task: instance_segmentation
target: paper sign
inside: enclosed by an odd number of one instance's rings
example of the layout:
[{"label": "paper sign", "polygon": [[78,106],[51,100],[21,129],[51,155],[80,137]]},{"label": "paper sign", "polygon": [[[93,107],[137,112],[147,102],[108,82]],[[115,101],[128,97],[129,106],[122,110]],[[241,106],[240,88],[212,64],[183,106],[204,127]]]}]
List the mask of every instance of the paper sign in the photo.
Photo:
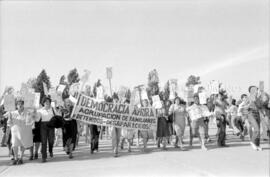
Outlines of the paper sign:
[{"label": "paper sign", "polygon": [[112,77],[112,67],[107,67],[106,70],[107,75],[107,79],[111,79]]},{"label": "paper sign", "polygon": [[23,83],[22,83],[20,91],[21,95],[26,95],[29,91],[28,92],[28,88],[27,84]]},{"label": "paper sign", "polygon": [[259,90],[262,92],[264,92],[264,81],[260,81],[259,84]]},{"label": "paper sign", "polygon": [[126,93],[128,89],[126,87],[122,86],[121,86],[118,92],[118,95],[120,100],[124,100],[126,95]]},{"label": "paper sign", "polygon": [[144,100],[148,100],[148,96],[145,88],[142,88],[141,91],[141,99]]},{"label": "paper sign", "polygon": [[84,70],[85,73],[84,74],[81,78],[80,81],[84,83],[86,83],[89,79],[90,73],[92,73],[88,70]]},{"label": "paper sign", "polygon": [[155,109],[159,109],[162,108],[162,103],[161,103],[159,95],[156,95],[152,96],[153,105],[152,105]]},{"label": "paper sign", "polygon": [[207,96],[205,92],[201,92],[200,94],[199,92],[199,98],[200,104],[206,104],[207,102]]},{"label": "paper sign", "polygon": [[27,93],[27,94],[23,96],[24,102],[24,107],[27,108],[38,108],[39,106],[40,97],[40,93]]},{"label": "paper sign", "polygon": [[14,111],[15,109],[15,96],[13,95],[7,94],[9,95],[5,95],[4,100],[4,105],[5,111]]},{"label": "paper sign", "polygon": [[187,94],[187,102],[189,102],[189,103],[194,101],[194,92],[193,87],[188,87]]},{"label": "paper sign", "polygon": [[66,86],[61,84],[60,84],[57,89],[57,93],[58,92],[62,93],[64,90]]},{"label": "paper sign", "polygon": [[50,94],[52,101],[54,101],[56,105],[57,105],[61,106],[65,104],[64,103],[62,99],[62,96],[55,92],[56,91],[51,91]]},{"label": "paper sign", "polygon": [[74,83],[70,86],[69,93],[70,95],[74,95],[77,91],[78,93],[80,89],[80,83]]},{"label": "paper sign", "polygon": [[217,81],[212,81],[210,84],[210,88],[211,94],[219,94],[219,82]]},{"label": "paper sign", "polygon": [[169,86],[170,92],[169,99],[172,100],[174,99],[176,95],[175,95],[177,88],[177,79],[170,79],[169,82]]},{"label": "paper sign", "polygon": [[102,101],[104,100],[104,90],[103,86],[100,86],[96,88],[97,93],[96,98],[97,100]]},{"label": "paper sign", "polygon": [[43,87],[44,93],[47,97],[49,93],[48,92],[47,84],[44,82],[43,83]]},{"label": "paper sign", "polygon": [[77,103],[77,99],[70,95],[69,98],[70,101],[75,104]]},{"label": "paper sign", "polygon": [[140,98],[139,91],[136,89],[134,89],[131,94],[130,103],[132,105],[136,105],[140,104]]}]

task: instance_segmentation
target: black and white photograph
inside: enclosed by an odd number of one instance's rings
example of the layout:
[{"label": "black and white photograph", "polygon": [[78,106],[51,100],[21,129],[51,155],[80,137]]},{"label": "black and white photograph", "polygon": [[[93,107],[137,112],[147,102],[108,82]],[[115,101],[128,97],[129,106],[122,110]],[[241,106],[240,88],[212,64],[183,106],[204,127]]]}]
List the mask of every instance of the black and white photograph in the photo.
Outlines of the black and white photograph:
[{"label": "black and white photograph", "polygon": [[270,177],[270,0],[0,0],[0,177],[182,177]]}]

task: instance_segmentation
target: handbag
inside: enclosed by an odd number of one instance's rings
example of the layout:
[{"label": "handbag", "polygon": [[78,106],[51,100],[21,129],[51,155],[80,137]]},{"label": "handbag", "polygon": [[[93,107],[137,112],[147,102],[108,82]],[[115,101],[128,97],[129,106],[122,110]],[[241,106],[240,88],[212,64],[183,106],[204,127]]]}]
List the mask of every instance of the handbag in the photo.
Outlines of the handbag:
[{"label": "handbag", "polygon": [[56,115],[53,109],[52,107],[52,110],[54,115],[48,123],[47,126],[51,128],[62,128],[64,125],[64,120],[62,116]]}]

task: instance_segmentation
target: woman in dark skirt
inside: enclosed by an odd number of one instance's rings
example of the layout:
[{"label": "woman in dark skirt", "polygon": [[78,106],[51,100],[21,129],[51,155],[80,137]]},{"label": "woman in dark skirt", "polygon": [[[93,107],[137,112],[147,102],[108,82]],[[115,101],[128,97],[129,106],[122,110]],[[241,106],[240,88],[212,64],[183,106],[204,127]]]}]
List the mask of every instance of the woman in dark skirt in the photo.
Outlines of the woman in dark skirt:
[{"label": "woman in dark skirt", "polygon": [[91,151],[91,153],[92,155],[95,150],[98,151],[99,142],[100,126],[94,125],[95,124],[91,124],[89,125],[88,125],[90,129],[91,143],[90,147]]},{"label": "woman in dark skirt", "polygon": [[162,108],[158,109],[157,110],[158,121],[157,124],[157,137],[158,141],[157,145],[159,149],[161,141],[163,145],[163,150],[166,150],[166,143],[168,136],[169,138],[170,132],[169,132],[167,120],[168,118],[165,113],[166,113],[164,105],[164,103],[165,102],[161,101],[162,105]]},{"label": "woman in dark skirt", "polygon": [[173,128],[173,114],[169,115],[169,109],[172,104],[173,103],[169,100],[168,99],[165,103],[165,115],[168,116],[167,122],[169,133],[168,139],[168,143],[169,145],[172,141],[172,135],[175,135]]},{"label": "woman in dark skirt", "polygon": [[73,158],[72,152],[75,150],[77,134],[77,124],[76,120],[71,118],[72,106],[69,104],[64,105],[67,106],[62,110],[63,120],[64,122],[62,130],[63,140],[63,146],[65,151],[69,156],[69,158]]}]

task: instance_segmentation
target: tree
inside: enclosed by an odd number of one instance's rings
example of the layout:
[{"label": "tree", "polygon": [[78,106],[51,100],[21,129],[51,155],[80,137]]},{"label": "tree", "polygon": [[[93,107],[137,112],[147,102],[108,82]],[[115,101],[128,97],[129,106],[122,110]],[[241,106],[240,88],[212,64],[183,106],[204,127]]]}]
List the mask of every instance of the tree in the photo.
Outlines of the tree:
[{"label": "tree", "polygon": [[50,79],[45,70],[46,69],[43,69],[36,79],[36,84],[34,86],[35,92],[39,92],[40,94],[40,103],[42,103],[45,96],[44,92],[43,83],[44,82],[46,84],[48,91],[50,87],[51,89],[51,84]]},{"label": "tree", "polygon": [[159,85],[159,79],[158,74],[155,68],[154,70],[150,71],[148,75],[148,85],[147,92],[149,99],[150,97],[150,102],[152,97],[154,95],[158,95],[159,93],[159,88],[158,83]]},{"label": "tree", "polygon": [[68,81],[68,84],[71,85],[74,83],[76,83],[80,81],[79,76],[79,75],[76,68],[75,68],[73,69],[69,72],[69,73],[67,77]]},{"label": "tree", "polygon": [[191,75],[190,77],[189,75],[187,82],[186,81],[186,86],[189,87],[190,85],[194,85],[199,84],[201,83],[200,78],[201,77],[197,77],[193,75]]}]

